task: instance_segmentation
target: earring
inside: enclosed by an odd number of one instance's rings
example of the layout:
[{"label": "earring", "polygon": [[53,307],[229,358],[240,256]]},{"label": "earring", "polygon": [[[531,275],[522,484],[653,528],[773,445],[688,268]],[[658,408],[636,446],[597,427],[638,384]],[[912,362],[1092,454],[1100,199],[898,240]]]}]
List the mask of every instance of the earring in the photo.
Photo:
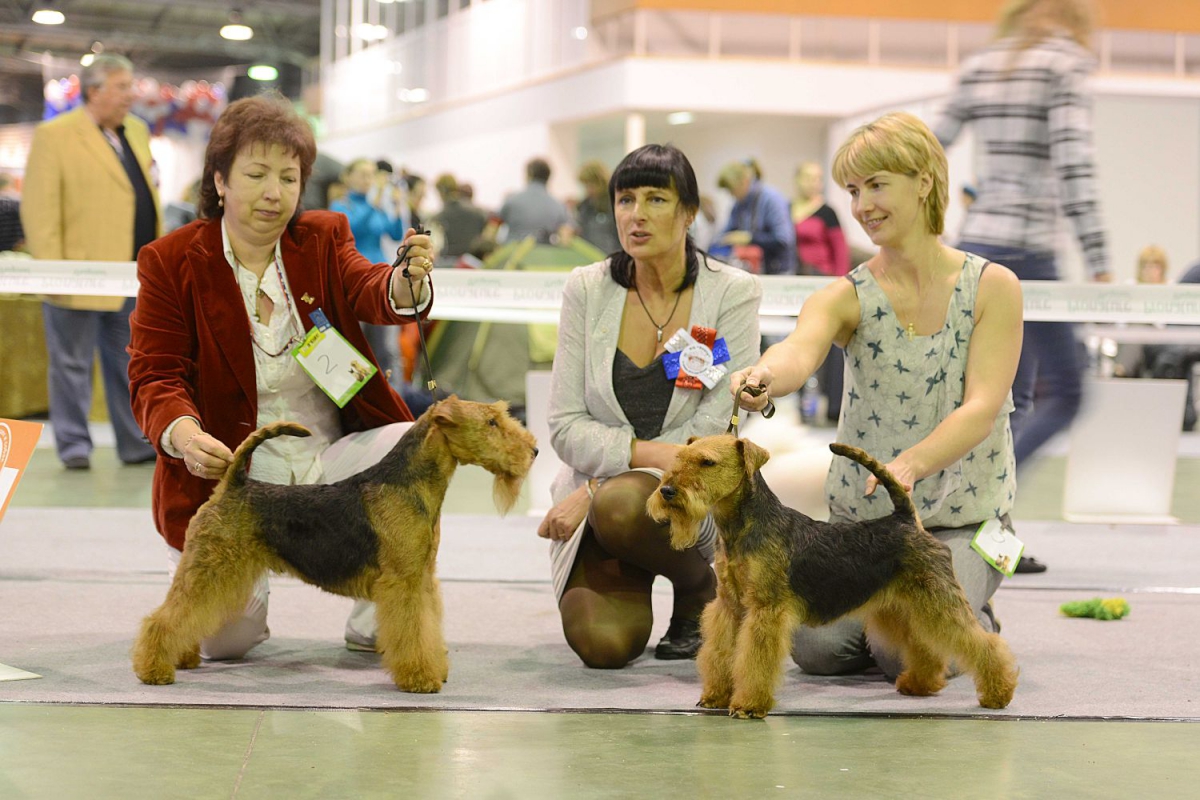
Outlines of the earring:
[{"label": "earring", "polygon": [[218,203],[218,207],[219,207],[223,208],[224,202],[223,195],[219,195]]}]

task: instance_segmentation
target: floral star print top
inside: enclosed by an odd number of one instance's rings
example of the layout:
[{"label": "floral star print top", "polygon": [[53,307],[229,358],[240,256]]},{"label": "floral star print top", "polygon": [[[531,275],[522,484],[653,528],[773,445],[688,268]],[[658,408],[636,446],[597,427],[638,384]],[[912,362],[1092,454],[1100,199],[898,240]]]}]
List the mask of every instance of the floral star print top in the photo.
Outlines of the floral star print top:
[{"label": "floral star print top", "polygon": [[[936,334],[909,339],[878,282],[864,263],[845,276],[855,285],[860,307],[859,325],[846,349],[845,393],[836,441],[861,448],[885,464],[929,435],[941,421],[962,404],[969,344],[975,323],[974,313],[980,277],[988,262],[979,256],[968,254],[949,304],[944,325]],[[954,465],[917,481],[912,496],[926,528],[967,526],[1010,512],[1015,494],[1015,463],[1009,419],[1013,406],[1011,391],[986,439]],[[869,497],[863,494],[869,471],[848,459],[835,456],[826,480],[827,499],[834,518],[873,519],[891,514],[892,502],[882,487]]]}]

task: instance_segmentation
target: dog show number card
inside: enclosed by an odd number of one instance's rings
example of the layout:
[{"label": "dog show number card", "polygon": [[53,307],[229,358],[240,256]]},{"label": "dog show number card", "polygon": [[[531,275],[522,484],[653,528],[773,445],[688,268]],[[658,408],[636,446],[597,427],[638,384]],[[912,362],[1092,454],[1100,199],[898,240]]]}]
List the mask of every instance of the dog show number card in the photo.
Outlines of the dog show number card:
[{"label": "dog show number card", "polygon": [[318,309],[310,315],[314,324],[303,340],[293,351],[293,355],[302,367],[320,388],[341,408],[345,405],[378,370],[373,364],[350,344],[328,321],[322,310]]},{"label": "dog show number card", "polygon": [[1014,573],[1025,546],[1010,529],[1005,528],[999,519],[991,519],[981,525],[971,543],[971,547],[982,556],[987,563],[1007,577],[1011,577]]},{"label": "dog show number card", "polygon": [[38,442],[43,425],[39,423],[0,419],[0,521],[2,519],[19,480]]}]

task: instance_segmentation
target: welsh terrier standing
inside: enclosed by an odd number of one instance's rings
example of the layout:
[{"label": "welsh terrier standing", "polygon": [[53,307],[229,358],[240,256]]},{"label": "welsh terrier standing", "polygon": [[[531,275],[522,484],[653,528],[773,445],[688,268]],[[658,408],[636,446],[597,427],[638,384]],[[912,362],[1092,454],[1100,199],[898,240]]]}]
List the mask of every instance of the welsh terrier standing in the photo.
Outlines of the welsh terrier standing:
[{"label": "welsh terrier standing", "polygon": [[949,659],[973,675],[980,705],[990,708],[1006,708],[1015,691],[1018,671],[1008,645],[997,635],[983,631],[953,573],[949,548],[924,530],[909,494],[880,463],[857,448],[832,443],[831,450],[868,468],[887,490],[896,509],[890,516],[870,521],[836,524],[819,522],[783,505],[758,473],[769,453],[749,441],[726,435],[690,440],[647,503],[650,516],[661,522],[671,521],[671,546],[681,550],[695,543],[701,521],[712,508],[720,534],[716,568],[719,582],[717,598],[706,607],[702,617],[703,644],[697,660],[703,686],[700,707],[727,708],[732,716],[762,719],[774,705],[774,691],[797,624],[822,626],[849,614],[863,619],[871,634],[878,634],[897,647],[906,669],[895,680],[899,693],[928,696],[944,688]]},{"label": "welsh terrier standing", "polygon": [[431,406],[379,463],[338,483],[326,485],[274,485],[250,479],[246,471],[251,452],[263,441],[281,435],[309,436],[308,430],[294,423],[278,422],[254,432],[238,448],[223,478],[189,524],[182,558],[164,603],[145,619],[133,650],[134,671],[145,684],[174,683],[176,667],[187,669],[199,666],[199,643],[244,608],[256,580],[266,571],[291,574],[334,594],[372,600],[377,604],[377,646],[397,687],[410,692],[438,692],[448,676],[449,663],[442,633],[442,605],[435,570],[442,502],[450,479],[459,463],[477,464],[494,474],[493,499],[502,514],[511,508],[537,453],[535,438],[507,413],[506,405],[462,401],[452,396]]}]

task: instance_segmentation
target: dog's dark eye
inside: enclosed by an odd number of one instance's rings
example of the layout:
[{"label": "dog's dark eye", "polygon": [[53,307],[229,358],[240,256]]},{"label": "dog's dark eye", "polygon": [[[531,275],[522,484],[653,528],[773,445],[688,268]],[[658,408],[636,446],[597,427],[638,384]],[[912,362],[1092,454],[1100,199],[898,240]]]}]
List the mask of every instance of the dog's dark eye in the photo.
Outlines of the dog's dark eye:
[{"label": "dog's dark eye", "polygon": [[498,423],[496,419],[492,418],[488,420],[488,425],[492,427],[497,427]]},{"label": "dog's dark eye", "polygon": [[713,459],[707,458],[703,458],[701,461],[701,465],[705,467],[712,467],[716,465],[716,463]]}]

